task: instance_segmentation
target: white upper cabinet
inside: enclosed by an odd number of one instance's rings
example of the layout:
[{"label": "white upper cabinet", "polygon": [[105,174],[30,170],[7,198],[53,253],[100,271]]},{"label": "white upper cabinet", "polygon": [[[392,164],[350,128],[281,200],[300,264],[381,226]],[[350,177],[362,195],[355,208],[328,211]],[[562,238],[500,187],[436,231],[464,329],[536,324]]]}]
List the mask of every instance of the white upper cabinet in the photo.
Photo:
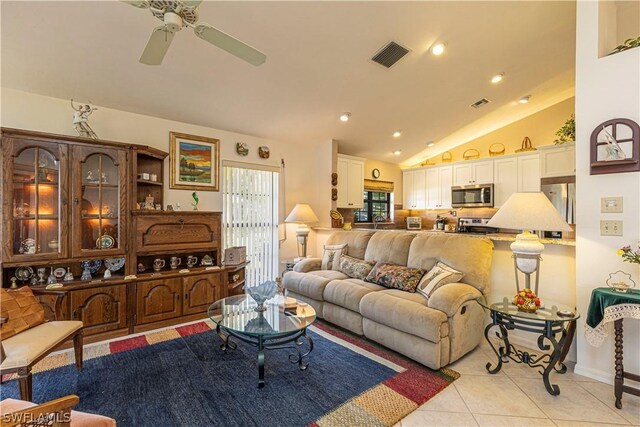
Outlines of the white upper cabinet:
[{"label": "white upper cabinet", "polygon": [[539,155],[537,153],[496,159],[494,162],[494,207],[501,207],[511,194],[517,192],[540,191]]},{"label": "white upper cabinet", "polygon": [[419,170],[403,171],[403,209],[426,209],[426,184],[425,180],[426,172],[423,168]]},{"label": "white upper cabinet", "polygon": [[453,166],[445,166],[427,169],[426,177],[427,187],[427,208],[434,209],[445,209],[451,207],[451,190],[453,175]]},{"label": "white upper cabinet", "polygon": [[338,155],[337,162],[338,183],[337,187],[338,193],[337,208],[350,208],[354,209],[364,207],[364,160],[359,158],[348,156]]},{"label": "white upper cabinet", "polygon": [[573,143],[556,146],[544,147],[539,147],[540,157],[540,176],[543,178],[565,176],[575,176],[575,146]]},{"label": "white upper cabinet", "polygon": [[453,167],[453,185],[458,186],[480,184],[487,184],[492,183],[494,178],[493,163],[493,160],[483,161],[469,163],[465,163],[455,164]]}]

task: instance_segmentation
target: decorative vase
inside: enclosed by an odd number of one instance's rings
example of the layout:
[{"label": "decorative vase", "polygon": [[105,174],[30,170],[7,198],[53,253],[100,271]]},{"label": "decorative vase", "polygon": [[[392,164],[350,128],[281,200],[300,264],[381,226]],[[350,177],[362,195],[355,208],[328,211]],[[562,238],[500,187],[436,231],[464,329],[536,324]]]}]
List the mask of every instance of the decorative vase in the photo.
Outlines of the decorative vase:
[{"label": "decorative vase", "polygon": [[249,294],[251,297],[258,304],[254,311],[261,312],[266,311],[265,301],[275,296],[278,290],[278,286],[276,282],[272,281],[268,281],[263,283],[258,286],[252,287],[244,286],[245,292]]}]

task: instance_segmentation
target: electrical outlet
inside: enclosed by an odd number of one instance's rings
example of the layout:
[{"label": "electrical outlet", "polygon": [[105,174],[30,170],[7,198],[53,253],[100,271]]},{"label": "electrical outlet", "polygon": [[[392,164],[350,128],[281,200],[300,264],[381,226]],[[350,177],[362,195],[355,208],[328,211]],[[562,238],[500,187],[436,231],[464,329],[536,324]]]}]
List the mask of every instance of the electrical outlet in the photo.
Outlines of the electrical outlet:
[{"label": "electrical outlet", "polygon": [[623,197],[602,197],[601,200],[601,213],[623,213]]},{"label": "electrical outlet", "polygon": [[623,222],[619,220],[600,220],[600,236],[623,236]]}]

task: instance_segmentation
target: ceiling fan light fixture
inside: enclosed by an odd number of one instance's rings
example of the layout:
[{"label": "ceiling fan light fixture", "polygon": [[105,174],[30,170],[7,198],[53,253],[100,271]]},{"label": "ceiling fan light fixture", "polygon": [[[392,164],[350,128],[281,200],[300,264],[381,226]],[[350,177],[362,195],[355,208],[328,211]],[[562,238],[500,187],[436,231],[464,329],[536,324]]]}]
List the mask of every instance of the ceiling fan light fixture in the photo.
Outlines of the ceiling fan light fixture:
[{"label": "ceiling fan light fixture", "polygon": [[351,117],[351,113],[349,112],[345,112],[341,114],[339,118],[341,120],[339,121],[345,122],[349,121],[350,117]]}]

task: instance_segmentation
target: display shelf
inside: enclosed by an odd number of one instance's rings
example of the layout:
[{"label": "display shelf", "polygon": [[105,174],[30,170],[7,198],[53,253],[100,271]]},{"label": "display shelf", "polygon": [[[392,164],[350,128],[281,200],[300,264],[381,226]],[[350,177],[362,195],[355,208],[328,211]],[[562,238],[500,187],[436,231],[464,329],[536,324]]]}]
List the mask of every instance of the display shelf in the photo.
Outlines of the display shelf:
[{"label": "display shelf", "polygon": [[162,187],[163,185],[163,183],[158,181],[152,181],[142,180],[138,179],[137,182],[140,185],[160,186]]}]

